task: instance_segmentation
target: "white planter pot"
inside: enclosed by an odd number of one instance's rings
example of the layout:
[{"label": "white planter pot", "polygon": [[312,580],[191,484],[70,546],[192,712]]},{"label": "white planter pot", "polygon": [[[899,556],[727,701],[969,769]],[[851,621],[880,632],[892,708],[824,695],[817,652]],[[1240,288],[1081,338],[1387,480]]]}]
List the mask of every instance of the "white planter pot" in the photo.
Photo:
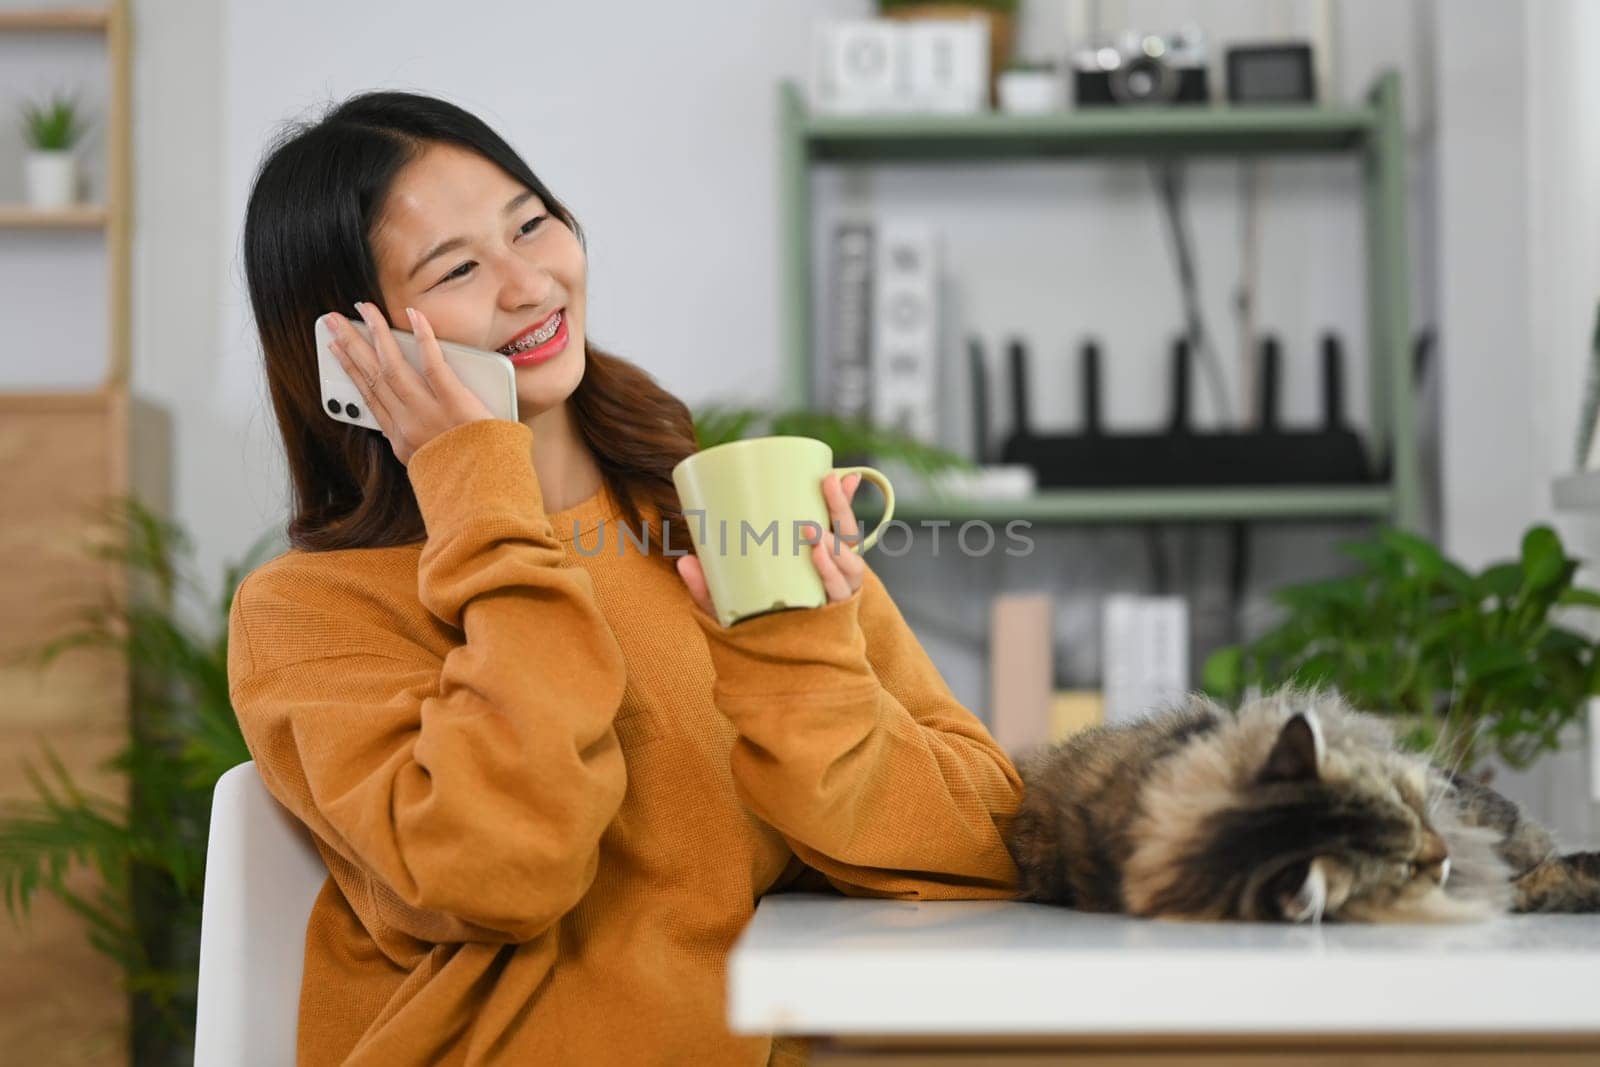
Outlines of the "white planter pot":
[{"label": "white planter pot", "polygon": [[27,203],[34,208],[49,208],[69,206],[77,202],[77,157],[71,150],[29,150],[25,160],[25,184]]},{"label": "white planter pot", "polygon": [[1064,83],[1057,73],[1050,71],[1008,71],[1001,74],[996,85],[1001,112],[1020,114],[1049,112],[1064,109],[1066,105]]},{"label": "white planter pot", "polygon": [[[1595,820],[1600,814],[1600,804],[1595,801],[1595,769],[1590,763],[1592,740],[1588,735],[1595,719],[1571,724],[1561,734],[1561,750],[1541,756],[1534,766],[1526,770],[1512,770],[1495,757],[1486,762],[1495,769],[1490,784],[1520,806],[1532,818],[1553,831],[1564,850],[1600,849],[1600,827]],[[1595,715],[1600,702],[1589,701],[1587,718]]]}]

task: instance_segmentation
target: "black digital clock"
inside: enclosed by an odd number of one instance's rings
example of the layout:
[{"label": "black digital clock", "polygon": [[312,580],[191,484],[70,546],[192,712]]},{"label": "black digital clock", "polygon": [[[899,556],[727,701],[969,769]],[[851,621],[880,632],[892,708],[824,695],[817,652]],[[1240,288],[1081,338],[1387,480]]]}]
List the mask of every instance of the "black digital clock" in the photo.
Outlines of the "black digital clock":
[{"label": "black digital clock", "polygon": [[1226,55],[1228,100],[1234,103],[1311,103],[1317,99],[1311,46],[1302,42],[1236,46],[1229,48]]}]

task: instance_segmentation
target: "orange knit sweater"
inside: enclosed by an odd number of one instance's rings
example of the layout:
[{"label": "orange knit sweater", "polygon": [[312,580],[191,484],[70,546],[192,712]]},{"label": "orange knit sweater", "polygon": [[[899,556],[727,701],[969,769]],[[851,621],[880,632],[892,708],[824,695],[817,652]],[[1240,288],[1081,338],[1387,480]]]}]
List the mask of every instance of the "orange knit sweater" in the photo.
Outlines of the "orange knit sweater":
[{"label": "orange knit sweater", "polygon": [[848,601],[757,617],[725,630],[698,610],[659,545],[660,515],[647,509],[654,555],[623,538],[617,503],[607,490],[569,509],[546,514],[532,461],[533,433],[522,423],[485,419],[455,427],[419,448],[408,466],[428,535],[414,546],[312,553],[292,550],[254,570],[239,587],[230,616],[229,679],[234,709],[265,786],[311,830],[330,872],[307,927],[298,1039],[300,1067],[513,1064],[756,1064],[785,1061],[786,1042],[731,1034],[725,1023],[726,954],[763,894],[812,882],[852,895],[918,898],[1010,897],[1017,877],[1000,835],[1022,792],[1018,774],[978,720],[954,698],[875,575]]}]

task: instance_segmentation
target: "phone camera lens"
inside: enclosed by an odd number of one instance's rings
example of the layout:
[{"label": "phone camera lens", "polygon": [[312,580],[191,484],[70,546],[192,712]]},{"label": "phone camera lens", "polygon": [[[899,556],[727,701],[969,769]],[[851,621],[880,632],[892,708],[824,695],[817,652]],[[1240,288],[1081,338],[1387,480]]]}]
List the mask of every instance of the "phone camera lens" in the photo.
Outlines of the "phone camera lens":
[{"label": "phone camera lens", "polygon": [[345,409],[347,414],[353,419],[356,419],[360,417],[360,411],[357,405],[353,404],[347,404]]},{"label": "phone camera lens", "polygon": [[330,413],[337,415],[341,410],[341,403],[335,399],[331,399],[327,401],[327,406]]}]

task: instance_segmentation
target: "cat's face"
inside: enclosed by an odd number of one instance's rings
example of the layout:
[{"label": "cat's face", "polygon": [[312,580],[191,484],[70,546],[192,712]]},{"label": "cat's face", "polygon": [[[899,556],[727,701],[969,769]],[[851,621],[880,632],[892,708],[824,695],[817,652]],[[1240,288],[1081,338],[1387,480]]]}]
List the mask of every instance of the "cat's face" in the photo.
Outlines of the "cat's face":
[{"label": "cat's face", "polygon": [[1320,717],[1313,707],[1292,711],[1280,702],[1247,706],[1231,721],[1174,756],[1144,791],[1142,822],[1124,888],[1131,912],[1179,917],[1304,921],[1338,918],[1367,920],[1460,918],[1461,903],[1447,893],[1452,868],[1447,834],[1435,823],[1450,816],[1441,801],[1444,785],[1423,760],[1396,752],[1370,721],[1338,714]]},{"label": "cat's face", "polygon": [[1372,918],[1396,909],[1410,911],[1441,890],[1449,877],[1449,849],[1431,822],[1424,771],[1410,760],[1395,760],[1389,751],[1351,752],[1341,758],[1329,757],[1314,712],[1297,713],[1286,722],[1257,778],[1241,788],[1239,809],[1218,819],[1217,847],[1225,854],[1256,859],[1259,873],[1245,881],[1234,902],[1234,913],[1241,918],[1301,921],[1325,917]]}]

